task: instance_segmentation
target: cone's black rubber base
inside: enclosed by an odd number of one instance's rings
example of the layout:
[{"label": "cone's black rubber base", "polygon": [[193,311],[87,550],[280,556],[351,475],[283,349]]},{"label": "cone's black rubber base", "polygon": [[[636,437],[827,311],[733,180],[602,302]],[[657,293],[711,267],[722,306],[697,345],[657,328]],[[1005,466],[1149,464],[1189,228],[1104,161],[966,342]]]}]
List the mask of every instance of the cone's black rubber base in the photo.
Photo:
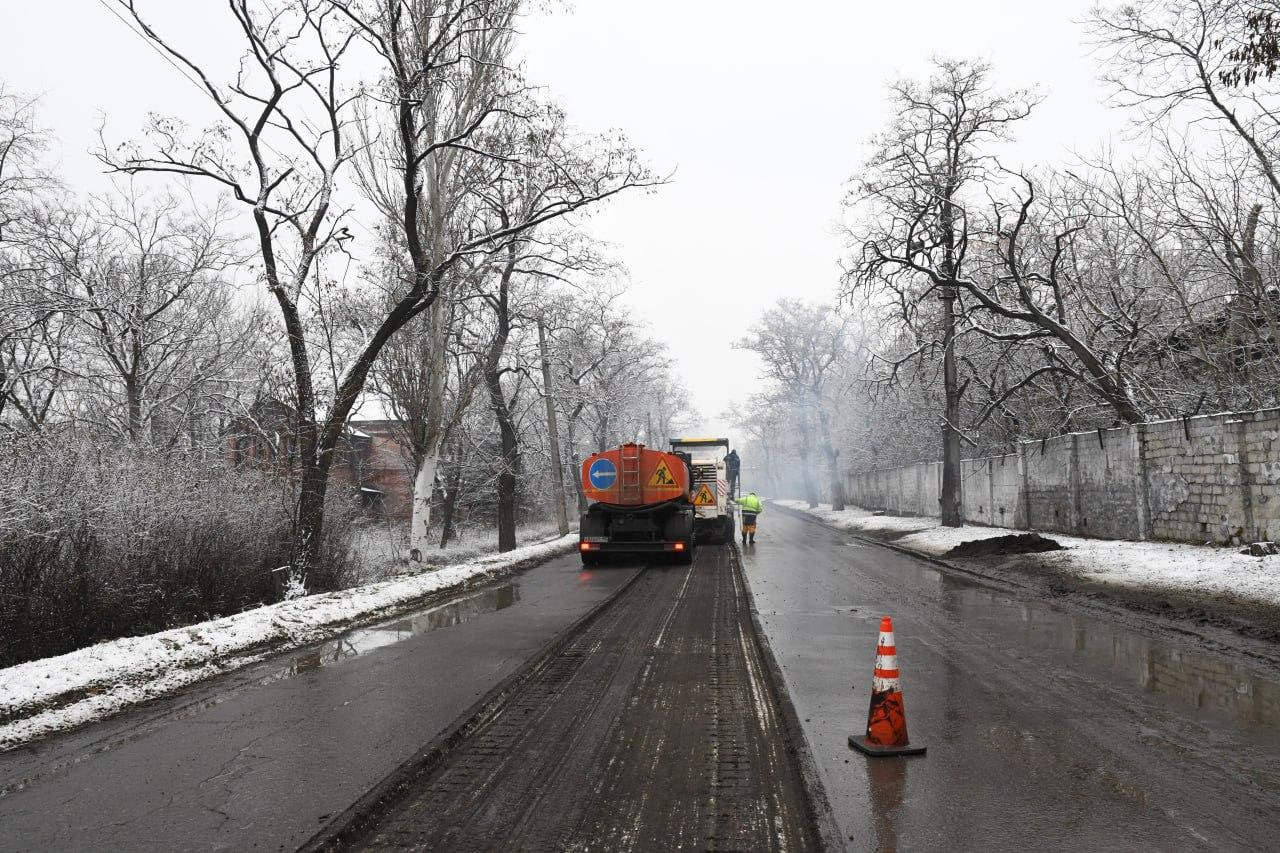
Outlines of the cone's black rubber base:
[{"label": "cone's black rubber base", "polygon": [[864,735],[849,735],[848,742],[850,747],[872,757],[916,755],[926,753],[926,746],[922,744],[910,743],[904,746],[888,747],[869,743]]}]

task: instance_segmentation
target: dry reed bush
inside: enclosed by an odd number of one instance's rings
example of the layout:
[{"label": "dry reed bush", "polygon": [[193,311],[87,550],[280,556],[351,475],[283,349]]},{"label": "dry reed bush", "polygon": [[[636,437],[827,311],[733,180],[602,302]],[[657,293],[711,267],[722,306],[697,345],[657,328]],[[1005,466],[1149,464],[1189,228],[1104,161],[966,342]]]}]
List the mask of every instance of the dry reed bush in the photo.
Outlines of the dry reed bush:
[{"label": "dry reed bush", "polygon": [[[0,441],[0,665],[64,652],[107,639],[165,629],[240,610],[275,598],[271,569],[287,564],[290,551],[292,488],[287,480],[270,472],[229,465],[214,452],[175,452],[118,442],[106,446],[83,438],[12,436]],[[350,513],[336,503],[331,509],[322,567],[307,581],[311,591],[343,587],[349,576]]]}]

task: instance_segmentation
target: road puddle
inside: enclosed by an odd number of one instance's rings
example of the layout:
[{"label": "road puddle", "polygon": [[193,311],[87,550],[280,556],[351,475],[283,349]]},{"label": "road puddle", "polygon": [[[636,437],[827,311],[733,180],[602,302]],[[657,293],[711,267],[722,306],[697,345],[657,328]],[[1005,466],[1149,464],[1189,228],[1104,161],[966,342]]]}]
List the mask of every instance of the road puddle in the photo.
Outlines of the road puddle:
[{"label": "road puddle", "polygon": [[431,631],[452,627],[485,614],[508,608],[520,600],[519,583],[510,583],[486,589],[432,608],[408,615],[395,621],[352,631],[303,655],[295,656],[287,669],[277,674],[276,678],[287,678],[344,661]]},{"label": "road puddle", "polygon": [[1243,722],[1270,727],[1280,725],[1280,683],[1226,658],[1171,645],[1116,625],[1031,602],[1020,602],[1000,593],[948,579],[945,601],[950,612],[960,611],[965,620],[995,622],[994,627],[1029,653],[1040,648],[1057,657],[1070,657],[1073,668],[1109,672],[1113,677],[1149,693],[1162,695],[1179,704],[1222,715]]}]

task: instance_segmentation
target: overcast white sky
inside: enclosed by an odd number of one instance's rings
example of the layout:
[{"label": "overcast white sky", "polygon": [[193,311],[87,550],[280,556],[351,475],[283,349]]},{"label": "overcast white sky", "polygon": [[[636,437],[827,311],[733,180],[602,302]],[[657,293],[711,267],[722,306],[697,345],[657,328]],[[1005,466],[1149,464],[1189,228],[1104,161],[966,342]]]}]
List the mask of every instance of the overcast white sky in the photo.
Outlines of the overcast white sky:
[{"label": "overcast white sky", "polygon": [[[659,171],[675,171],[674,181],[657,194],[622,199],[593,219],[592,231],[609,242],[632,274],[631,304],[669,347],[709,430],[728,430],[718,415],[755,388],[755,367],[749,354],[730,347],[763,308],[783,295],[827,300],[835,296],[842,244],[834,229],[846,183],[863,157],[863,143],[884,123],[884,82],[898,75],[923,75],[931,55],[985,58],[995,66],[995,79],[1010,87],[1040,86],[1048,98],[1019,132],[1017,156],[1027,164],[1062,162],[1074,151],[1091,151],[1120,132],[1124,116],[1107,108],[1080,21],[1093,1],[923,0],[915,3],[818,0],[766,3],[753,0],[580,0],[572,7],[537,13],[525,20],[523,46],[530,79],[547,86],[579,128],[623,128]],[[99,114],[108,114],[115,139],[136,133],[149,109],[170,113],[205,109],[197,93],[96,0],[1,0],[6,24],[0,31],[0,78],[18,90],[44,94],[43,120],[61,140],[61,171],[69,183],[101,188],[100,167],[89,155]],[[222,0],[156,0],[157,19],[180,28],[179,37],[209,47],[221,39]]]}]

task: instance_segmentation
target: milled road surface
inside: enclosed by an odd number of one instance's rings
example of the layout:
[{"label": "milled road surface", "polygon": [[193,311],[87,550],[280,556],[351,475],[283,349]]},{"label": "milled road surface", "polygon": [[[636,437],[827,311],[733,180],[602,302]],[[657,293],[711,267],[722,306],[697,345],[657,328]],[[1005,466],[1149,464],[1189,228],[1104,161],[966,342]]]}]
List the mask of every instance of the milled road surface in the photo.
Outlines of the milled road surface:
[{"label": "milled road surface", "polygon": [[450,724],[495,684],[510,675],[554,637],[632,577],[635,570],[583,571],[576,554],[552,561],[478,593],[349,634],[320,646],[276,658],[109,720],[0,755],[0,851],[293,850]]},{"label": "milled road surface", "polygon": [[[1171,625],[1046,602],[1013,587],[985,582],[879,547],[775,509],[762,514],[758,544],[743,555],[745,573],[830,801],[841,837],[850,850],[1274,850],[1280,848],[1280,685],[1273,670],[1246,656],[1216,652]],[[929,746],[923,757],[871,760],[847,748],[847,736],[864,730],[878,623],[881,615],[893,615],[910,735]]]},{"label": "milled road surface", "polygon": [[797,766],[753,634],[745,593],[727,547],[700,548],[693,567],[652,567],[515,694],[495,719],[449,756],[446,764],[419,779],[372,815],[362,816],[344,841],[346,849],[483,850],[806,850],[816,845]]}]

